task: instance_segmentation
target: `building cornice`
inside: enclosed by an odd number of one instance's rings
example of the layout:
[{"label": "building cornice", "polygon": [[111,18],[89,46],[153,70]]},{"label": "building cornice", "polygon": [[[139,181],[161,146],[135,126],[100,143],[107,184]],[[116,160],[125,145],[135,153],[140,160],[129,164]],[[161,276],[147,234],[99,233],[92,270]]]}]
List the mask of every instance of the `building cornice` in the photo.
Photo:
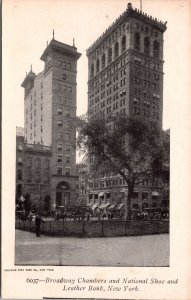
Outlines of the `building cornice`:
[{"label": "building cornice", "polygon": [[156,27],[157,27],[157,29],[163,33],[167,28],[166,26],[167,22],[163,22],[135,8],[136,9],[133,9],[131,3],[129,3],[127,9],[113,22],[109,28],[107,28],[105,32],[88,48],[86,52],[88,57],[98,46],[99,46],[101,42],[107,38],[117,26],[121,23],[127,18],[132,17],[130,18],[135,18],[144,22],[146,22]]},{"label": "building cornice", "polygon": [[77,52],[77,48],[75,46],[71,46],[64,43],[62,43],[54,39],[53,38],[46,48],[43,53],[41,57],[39,58],[44,61],[45,61],[46,57],[47,56],[49,52],[55,51],[60,52],[63,54],[74,57],[75,59],[79,59],[81,55],[81,53]]}]

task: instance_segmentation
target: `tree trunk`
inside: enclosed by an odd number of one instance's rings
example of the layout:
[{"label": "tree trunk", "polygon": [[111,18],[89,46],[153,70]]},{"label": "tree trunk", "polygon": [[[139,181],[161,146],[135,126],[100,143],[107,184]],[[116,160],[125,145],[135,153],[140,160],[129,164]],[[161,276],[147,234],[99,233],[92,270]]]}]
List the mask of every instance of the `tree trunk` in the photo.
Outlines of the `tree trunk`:
[{"label": "tree trunk", "polygon": [[126,195],[125,193],[125,204],[124,202],[125,206],[125,210],[124,219],[126,221],[128,218],[128,191]]},{"label": "tree trunk", "polygon": [[130,219],[131,215],[131,199],[134,188],[134,183],[128,183],[128,192],[126,196],[125,203],[125,220],[126,220]]}]

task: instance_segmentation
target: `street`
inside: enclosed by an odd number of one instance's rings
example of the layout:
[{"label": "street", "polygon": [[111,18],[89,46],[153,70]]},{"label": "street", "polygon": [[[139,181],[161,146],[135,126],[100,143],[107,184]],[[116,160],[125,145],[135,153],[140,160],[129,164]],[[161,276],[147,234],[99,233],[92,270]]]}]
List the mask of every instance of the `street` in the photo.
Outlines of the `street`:
[{"label": "street", "polygon": [[15,251],[15,265],[56,265],[109,266],[169,266],[169,235],[165,234],[141,236],[122,237],[102,238],[57,237],[42,236],[38,239],[35,234],[27,231],[16,230]]}]

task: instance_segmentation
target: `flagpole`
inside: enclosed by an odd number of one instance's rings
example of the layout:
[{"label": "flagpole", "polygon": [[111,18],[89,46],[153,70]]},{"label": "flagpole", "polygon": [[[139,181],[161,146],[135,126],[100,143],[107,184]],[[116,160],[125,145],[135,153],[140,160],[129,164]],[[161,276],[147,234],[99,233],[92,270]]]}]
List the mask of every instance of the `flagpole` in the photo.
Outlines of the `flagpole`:
[{"label": "flagpole", "polygon": [[140,9],[142,12],[142,0],[140,0]]}]

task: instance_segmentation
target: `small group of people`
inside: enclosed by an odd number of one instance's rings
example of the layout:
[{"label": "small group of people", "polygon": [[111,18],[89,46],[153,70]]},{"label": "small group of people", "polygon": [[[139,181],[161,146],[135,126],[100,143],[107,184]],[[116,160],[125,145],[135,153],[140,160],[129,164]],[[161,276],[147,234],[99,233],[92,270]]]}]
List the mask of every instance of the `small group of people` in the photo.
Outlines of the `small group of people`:
[{"label": "small group of people", "polygon": [[140,212],[132,213],[131,214],[130,219],[136,219],[147,220],[151,220],[168,219],[169,218],[169,214],[165,212],[155,211],[138,211]]},{"label": "small group of people", "polygon": [[102,218],[102,220],[106,219],[111,220],[114,218],[114,214],[112,212],[108,211],[109,212],[103,212],[99,214],[98,219],[101,220]]}]

